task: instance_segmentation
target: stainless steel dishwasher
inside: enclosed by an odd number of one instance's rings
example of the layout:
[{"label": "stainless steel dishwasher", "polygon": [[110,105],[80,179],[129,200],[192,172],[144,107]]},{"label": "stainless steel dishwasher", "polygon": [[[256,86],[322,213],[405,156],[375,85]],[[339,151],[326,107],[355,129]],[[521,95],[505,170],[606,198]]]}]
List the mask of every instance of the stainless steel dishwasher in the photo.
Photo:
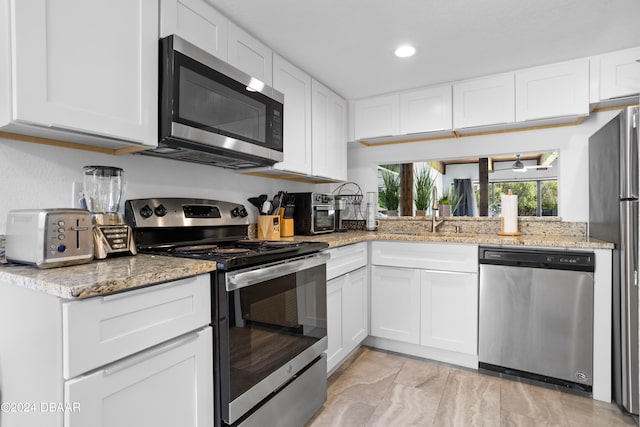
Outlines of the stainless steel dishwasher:
[{"label": "stainless steel dishwasher", "polygon": [[593,294],[595,255],[590,252],[550,251],[479,247],[480,280],[479,319],[479,368],[491,370],[581,389],[588,392],[592,391],[593,319]]}]

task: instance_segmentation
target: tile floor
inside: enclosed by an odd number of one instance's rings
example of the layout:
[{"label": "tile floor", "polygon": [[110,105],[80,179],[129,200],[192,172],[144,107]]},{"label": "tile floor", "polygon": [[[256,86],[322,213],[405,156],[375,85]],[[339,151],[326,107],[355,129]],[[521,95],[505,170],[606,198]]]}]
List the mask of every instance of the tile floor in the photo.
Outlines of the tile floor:
[{"label": "tile floor", "polygon": [[337,426],[382,426],[386,427],[423,426],[491,426],[561,426],[574,427],[637,426],[634,419],[621,413],[617,406],[601,402],[548,388],[478,373],[472,370],[399,355],[366,347],[362,347],[329,378],[328,401],[306,427]]}]

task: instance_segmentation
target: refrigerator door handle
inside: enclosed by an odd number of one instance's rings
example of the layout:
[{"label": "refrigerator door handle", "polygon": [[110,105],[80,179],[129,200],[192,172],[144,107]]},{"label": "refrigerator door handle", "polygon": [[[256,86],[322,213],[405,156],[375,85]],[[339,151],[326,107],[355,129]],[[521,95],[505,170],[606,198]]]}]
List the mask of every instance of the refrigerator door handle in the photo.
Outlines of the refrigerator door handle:
[{"label": "refrigerator door handle", "polygon": [[638,111],[637,107],[624,109],[620,116],[619,127],[621,141],[620,150],[621,148],[620,163],[620,196],[624,199],[633,199],[638,198],[639,194],[638,187],[639,186],[638,179],[640,175],[638,166],[639,160],[637,119]]}]

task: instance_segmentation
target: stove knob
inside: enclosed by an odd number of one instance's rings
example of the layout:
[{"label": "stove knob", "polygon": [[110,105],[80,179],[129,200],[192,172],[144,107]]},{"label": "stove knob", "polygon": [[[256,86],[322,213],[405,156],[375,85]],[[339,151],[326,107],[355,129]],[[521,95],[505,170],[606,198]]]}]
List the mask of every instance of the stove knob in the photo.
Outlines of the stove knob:
[{"label": "stove knob", "polygon": [[241,214],[240,208],[238,207],[234,207],[231,212],[231,216],[234,218],[240,216]]},{"label": "stove knob", "polygon": [[144,206],[144,207],[140,209],[140,215],[144,218],[148,218],[152,216],[153,214],[153,210],[147,205]]},{"label": "stove knob", "polygon": [[248,216],[248,212],[247,212],[246,208],[242,207],[240,210],[240,214],[239,212],[240,217],[244,217],[243,218]]},{"label": "stove knob", "polygon": [[166,215],[167,213],[167,209],[161,204],[154,209],[155,214],[160,217],[162,217]]}]

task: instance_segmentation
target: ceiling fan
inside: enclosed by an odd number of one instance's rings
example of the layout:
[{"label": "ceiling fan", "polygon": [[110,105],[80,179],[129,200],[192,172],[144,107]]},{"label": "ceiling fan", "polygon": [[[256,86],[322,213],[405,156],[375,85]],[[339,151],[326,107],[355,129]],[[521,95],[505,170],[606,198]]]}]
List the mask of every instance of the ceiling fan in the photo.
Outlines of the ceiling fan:
[{"label": "ceiling fan", "polygon": [[[521,155],[516,153],[516,159],[510,169],[513,172],[523,173],[529,170],[545,169],[553,167],[551,165],[526,165],[520,160]],[[494,169],[494,171],[509,170],[509,167],[504,169]]]}]

